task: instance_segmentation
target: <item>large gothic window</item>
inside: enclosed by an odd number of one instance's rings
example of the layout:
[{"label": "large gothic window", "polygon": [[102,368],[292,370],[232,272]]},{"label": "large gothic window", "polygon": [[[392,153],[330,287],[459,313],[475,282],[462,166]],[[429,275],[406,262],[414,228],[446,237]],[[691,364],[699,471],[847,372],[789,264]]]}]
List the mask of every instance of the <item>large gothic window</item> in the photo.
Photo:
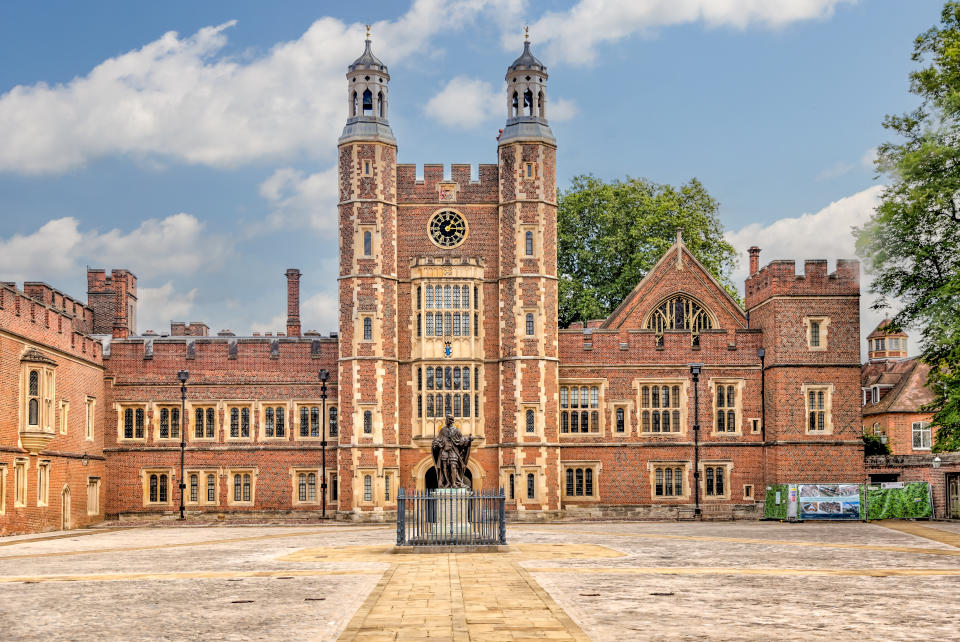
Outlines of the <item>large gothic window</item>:
[{"label": "large gothic window", "polygon": [[656,332],[658,346],[663,346],[663,334],[665,330],[690,330],[692,345],[699,346],[699,336],[702,331],[712,329],[712,322],[709,314],[697,301],[685,295],[679,294],[667,299],[654,309],[649,318],[647,328]]}]

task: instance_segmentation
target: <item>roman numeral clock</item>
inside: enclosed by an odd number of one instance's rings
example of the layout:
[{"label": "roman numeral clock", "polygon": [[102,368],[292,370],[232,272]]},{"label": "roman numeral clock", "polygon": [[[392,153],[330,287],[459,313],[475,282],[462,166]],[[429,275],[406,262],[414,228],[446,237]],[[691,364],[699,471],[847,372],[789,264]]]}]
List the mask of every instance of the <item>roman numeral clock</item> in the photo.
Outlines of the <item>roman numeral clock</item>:
[{"label": "roman numeral clock", "polygon": [[431,241],[439,247],[447,249],[456,247],[464,241],[468,232],[467,224],[462,215],[457,212],[449,210],[443,210],[433,215],[428,226],[428,233]]}]

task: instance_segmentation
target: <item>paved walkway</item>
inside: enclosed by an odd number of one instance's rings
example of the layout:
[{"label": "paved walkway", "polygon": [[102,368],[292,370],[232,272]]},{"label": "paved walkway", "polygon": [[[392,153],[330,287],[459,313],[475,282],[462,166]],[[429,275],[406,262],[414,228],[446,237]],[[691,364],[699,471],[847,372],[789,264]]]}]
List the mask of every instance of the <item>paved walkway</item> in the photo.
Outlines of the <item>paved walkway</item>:
[{"label": "paved walkway", "polygon": [[[382,640],[411,639],[484,640],[549,639],[581,640],[660,639],[952,639],[960,612],[960,531],[955,524],[909,522],[788,524],[739,522],[731,523],[583,523],[511,525],[508,554],[392,554],[393,529],[387,526],[239,527],[109,529],[0,540],[0,639],[261,639]],[[930,595],[936,595],[938,608],[931,608]]]}]

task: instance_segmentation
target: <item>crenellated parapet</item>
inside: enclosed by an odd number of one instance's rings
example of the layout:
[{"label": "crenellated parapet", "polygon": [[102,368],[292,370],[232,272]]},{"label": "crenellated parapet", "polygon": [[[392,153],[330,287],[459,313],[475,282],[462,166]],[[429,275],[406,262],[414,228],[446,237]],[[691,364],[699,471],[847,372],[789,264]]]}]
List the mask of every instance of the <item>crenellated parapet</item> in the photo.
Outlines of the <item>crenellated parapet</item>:
[{"label": "crenellated parapet", "polygon": [[78,318],[72,311],[75,300],[57,292],[57,296],[52,295],[55,291],[44,284],[31,282],[28,290],[41,298],[35,298],[26,292],[18,290],[10,283],[0,283],[0,329],[36,343],[45,345],[75,357],[98,364],[102,363],[102,344],[79,329],[91,318],[89,309],[81,307],[79,311],[82,316]]},{"label": "crenellated parapet", "polygon": [[400,201],[406,203],[448,203],[455,207],[457,202],[474,203],[497,203],[499,183],[498,164],[479,164],[477,176],[480,178],[474,182],[471,164],[452,164],[447,174],[443,164],[424,164],[423,169],[423,179],[417,179],[417,164],[397,164],[397,194]]},{"label": "crenellated parapet", "polygon": [[745,308],[750,309],[767,299],[779,296],[829,296],[860,295],[859,270],[859,260],[837,259],[836,271],[828,273],[827,260],[805,260],[803,274],[796,274],[796,262],[792,260],[774,260],[748,277],[745,284]]}]

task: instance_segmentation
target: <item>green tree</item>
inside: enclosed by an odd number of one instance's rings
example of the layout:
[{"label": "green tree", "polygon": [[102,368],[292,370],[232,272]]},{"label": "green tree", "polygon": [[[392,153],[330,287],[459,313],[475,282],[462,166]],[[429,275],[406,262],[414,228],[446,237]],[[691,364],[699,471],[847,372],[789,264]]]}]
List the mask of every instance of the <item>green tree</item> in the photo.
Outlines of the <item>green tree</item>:
[{"label": "green tree", "polygon": [[910,74],[910,91],[921,98],[918,108],[902,115],[888,115],[882,125],[900,137],[900,141],[884,143],[878,149],[877,169],[891,180],[871,220],[856,232],[857,250],[874,276],[870,289],[881,296],[875,308],[888,307],[893,300],[900,308],[893,318],[892,331],[911,326],[921,330],[922,359],[932,366],[928,383],[936,398],[928,408],[935,413],[932,422],[938,429],[933,451],[960,450],[960,2],[947,2],[942,10],[941,24],[916,37],[912,59],[923,66]]},{"label": "green tree", "polygon": [[739,298],[729,275],[736,262],[735,250],[723,237],[724,230],[717,215],[718,204],[698,180],[693,179],[678,188],[668,185],[659,185],[643,179],[628,178],[607,183],[590,175],[574,177],[569,189],[559,192],[558,212],[559,324],[564,328],[574,321],[604,318],[617,307],[675,241],[677,227],[681,228],[685,244],[733,297]]}]

